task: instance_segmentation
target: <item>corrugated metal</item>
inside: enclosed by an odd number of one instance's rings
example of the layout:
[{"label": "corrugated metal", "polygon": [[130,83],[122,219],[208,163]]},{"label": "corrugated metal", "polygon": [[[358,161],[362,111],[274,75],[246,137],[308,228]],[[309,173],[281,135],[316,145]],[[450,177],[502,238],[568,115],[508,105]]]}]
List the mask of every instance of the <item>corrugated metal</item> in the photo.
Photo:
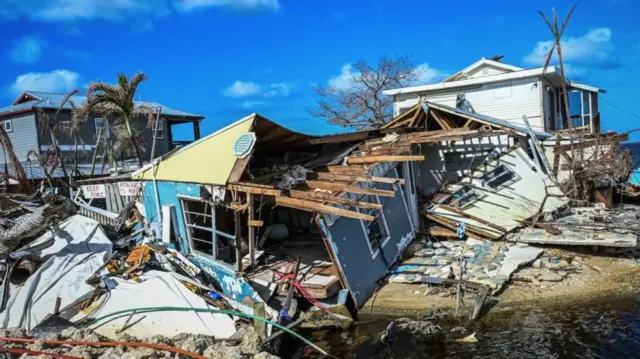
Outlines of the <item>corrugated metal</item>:
[{"label": "corrugated metal", "polygon": [[[51,93],[47,92],[27,91],[26,93],[32,96],[40,99],[37,105],[43,108],[52,108],[56,109],[59,108],[66,94]],[[202,118],[203,116],[173,109],[167,106],[153,102],[135,101],[135,105],[142,105],[150,107],[162,107],[162,114],[170,116],[193,117]],[[86,97],[77,95],[71,98],[76,107],[81,105],[86,101]],[[63,108],[71,109],[71,105],[67,102]]]},{"label": "corrugated metal", "polygon": [[[237,160],[234,154],[234,144],[238,137],[249,132],[256,116],[252,115],[178,150],[170,156],[166,156],[156,167],[155,176],[157,180],[164,181],[225,185]],[[151,167],[147,167],[134,173],[131,178],[141,180],[152,180]]]}]

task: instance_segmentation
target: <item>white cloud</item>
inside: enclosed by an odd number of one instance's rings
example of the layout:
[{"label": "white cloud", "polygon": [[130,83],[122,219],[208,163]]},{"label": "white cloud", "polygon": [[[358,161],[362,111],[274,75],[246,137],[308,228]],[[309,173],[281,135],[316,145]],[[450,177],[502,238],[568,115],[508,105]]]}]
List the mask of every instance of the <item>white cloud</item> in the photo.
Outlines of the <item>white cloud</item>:
[{"label": "white cloud", "polygon": [[428,63],[422,63],[416,67],[416,69],[418,76],[417,80],[413,83],[414,85],[425,84],[431,83],[438,78],[446,76],[447,75],[443,72],[434,68],[430,67]]},{"label": "white cloud", "polygon": [[180,11],[185,11],[185,12],[208,7],[227,7],[242,11],[258,11],[263,10],[277,12],[280,8],[279,0],[174,0],[174,6]]},{"label": "white cloud", "polygon": [[167,0],[8,0],[8,4],[5,3],[0,11],[0,18],[14,19],[21,17],[25,17],[35,20],[47,22],[56,22],[97,19],[120,20],[128,17],[144,15],[151,16],[159,16],[167,13],[170,9]]},{"label": "white cloud", "polygon": [[241,81],[239,80],[234,82],[231,86],[224,90],[224,94],[228,97],[255,97],[259,96],[266,97],[285,97],[289,95],[290,91],[290,85],[286,83],[275,83],[263,86],[251,81]]},{"label": "white cloud", "polygon": [[20,75],[17,77],[9,89],[12,95],[16,96],[25,91],[35,91],[52,92],[65,93],[77,87],[79,77],[79,73],[64,69],[59,69],[48,72],[32,72]]},{"label": "white cloud", "polygon": [[260,86],[253,82],[249,81],[236,81],[224,91],[224,94],[229,97],[242,97],[253,96],[258,95],[261,91]]},{"label": "white cloud", "polygon": [[[578,37],[564,37],[561,43],[562,46],[563,60],[567,62],[593,63],[595,64],[608,62],[613,60],[615,48],[612,42],[612,32],[610,28],[606,27],[592,29],[582,36]],[[545,57],[553,44],[553,40],[538,42],[530,54],[524,57],[523,61],[529,65],[540,66],[544,65]],[[557,63],[556,54],[552,59],[552,63]]]},{"label": "white cloud", "polygon": [[352,87],[353,83],[353,78],[354,74],[352,66],[349,62],[341,67],[340,74],[330,78],[328,82],[329,86],[339,90],[343,90]]},{"label": "white cloud", "polygon": [[290,85],[289,85],[285,83],[273,83],[275,84],[270,84],[268,88],[263,94],[263,96],[268,97],[285,97],[289,95],[290,91]]},{"label": "white cloud", "polygon": [[35,36],[25,36],[15,41],[13,46],[10,50],[9,55],[14,62],[18,64],[32,64],[38,61],[41,57],[43,48],[47,47],[47,43],[43,40]]}]

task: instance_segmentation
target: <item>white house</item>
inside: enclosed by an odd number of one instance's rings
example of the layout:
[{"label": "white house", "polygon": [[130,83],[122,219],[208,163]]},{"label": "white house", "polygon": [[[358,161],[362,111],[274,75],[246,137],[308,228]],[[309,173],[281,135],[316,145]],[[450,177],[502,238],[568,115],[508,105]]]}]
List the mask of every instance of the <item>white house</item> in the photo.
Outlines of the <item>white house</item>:
[{"label": "white house", "polygon": [[[388,90],[382,93],[394,97],[394,115],[397,115],[421,101],[433,102],[460,108],[469,107],[477,113],[508,121],[520,125],[524,125],[523,116],[526,116],[534,130],[549,131],[564,129],[564,103],[561,95],[562,83],[559,68],[555,67],[526,69],[489,59],[483,58],[439,83]],[[590,126],[592,132],[600,132],[600,122],[598,106],[598,93],[605,90],[567,80],[567,88],[569,92],[569,103],[572,127]]]}]

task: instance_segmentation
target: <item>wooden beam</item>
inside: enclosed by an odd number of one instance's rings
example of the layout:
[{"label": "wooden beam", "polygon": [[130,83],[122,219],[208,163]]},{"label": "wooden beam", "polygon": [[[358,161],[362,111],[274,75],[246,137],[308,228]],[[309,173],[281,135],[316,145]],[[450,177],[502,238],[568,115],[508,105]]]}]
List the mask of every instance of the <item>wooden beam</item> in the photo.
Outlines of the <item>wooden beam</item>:
[{"label": "wooden beam", "polygon": [[361,174],[365,172],[364,168],[360,166],[327,166],[319,168],[315,171],[318,171],[336,173],[344,173],[357,174]]},{"label": "wooden beam", "polygon": [[318,189],[323,189],[332,191],[345,192],[367,195],[390,197],[395,197],[395,192],[388,190],[383,190],[372,188],[363,188],[359,186],[353,186],[349,184],[318,181],[306,181],[307,186],[311,188]]},{"label": "wooden beam", "polygon": [[447,205],[441,204],[438,207],[451,212],[455,213],[459,215],[478,222],[497,230],[505,233],[509,231],[503,227],[497,225],[488,221],[473,215],[467,213],[463,211]]},{"label": "wooden beam", "polygon": [[328,136],[310,140],[310,144],[321,144],[338,143],[351,142],[362,141],[367,139],[373,134],[378,131],[363,131],[365,132],[360,132],[343,134]]},{"label": "wooden beam", "polygon": [[319,192],[305,191],[292,190],[288,192],[292,198],[296,198],[329,203],[362,208],[371,209],[382,210],[383,206],[379,204],[369,202],[352,200],[339,197]]},{"label": "wooden beam", "polygon": [[248,209],[249,205],[249,203],[240,204],[238,203],[232,203],[231,206],[231,208],[238,212],[242,212]]},{"label": "wooden beam", "polygon": [[421,155],[394,156],[392,155],[382,155],[380,156],[374,156],[354,157],[348,158],[347,163],[352,164],[362,164],[382,162],[390,162],[413,161],[422,161],[426,158]]},{"label": "wooden beam", "polygon": [[338,215],[344,217],[366,220],[371,222],[375,219],[374,217],[363,213],[342,209],[327,205],[322,204],[315,202],[306,200],[276,196],[275,201],[276,204],[282,206],[306,211],[313,212],[318,212]]},{"label": "wooden beam", "polygon": [[248,220],[248,223],[250,227],[262,227],[264,225],[264,221],[260,220]]},{"label": "wooden beam", "polygon": [[[263,222],[261,221],[254,221],[254,199],[252,194],[248,192],[247,197],[247,203],[249,211],[248,212],[248,238],[249,252],[250,262],[251,268],[255,268],[255,229],[252,227],[256,227],[251,223],[256,222]],[[261,223],[260,227],[263,225]]]},{"label": "wooden beam", "polygon": [[388,146],[376,148],[368,151],[367,155],[371,156],[388,155],[406,155],[411,153],[411,149],[410,144],[406,146]]},{"label": "wooden beam", "polygon": [[406,184],[404,179],[385,177],[381,177],[362,175],[341,174],[324,172],[315,172],[310,175],[315,179],[328,180],[343,181],[347,181],[351,182],[355,181],[360,182],[373,182],[393,184],[395,183]]},{"label": "wooden beam", "polygon": [[471,119],[467,119],[467,120],[463,126],[463,128],[469,128],[472,123],[473,123],[475,122]]},{"label": "wooden beam", "polygon": [[234,242],[237,272],[242,272],[243,268],[241,249],[241,244],[242,240],[241,235],[242,232],[241,227],[241,217],[239,211],[235,211],[234,214],[235,229],[235,233],[236,233]]},{"label": "wooden beam", "polygon": [[281,190],[271,187],[267,188],[263,187],[259,187],[253,184],[247,184],[241,183],[243,184],[230,184],[226,187],[230,190],[260,195],[278,196],[282,194]]},{"label": "wooden beam", "polygon": [[433,116],[436,121],[441,127],[442,129],[447,130],[451,130],[452,128],[452,126],[451,126],[441,117],[440,116],[436,111],[430,110],[430,112]]}]

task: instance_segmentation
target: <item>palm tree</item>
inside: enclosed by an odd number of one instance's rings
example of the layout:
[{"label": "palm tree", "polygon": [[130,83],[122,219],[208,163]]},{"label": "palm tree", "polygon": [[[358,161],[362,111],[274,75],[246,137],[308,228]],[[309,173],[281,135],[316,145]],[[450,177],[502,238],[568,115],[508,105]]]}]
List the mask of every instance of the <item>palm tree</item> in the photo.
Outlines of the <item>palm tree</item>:
[{"label": "palm tree", "polygon": [[[83,116],[77,109],[73,101],[69,101],[72,111],[72,115],[71,120],[61,122],[56,125],[61,127],[61,130],[64,134],[74,139],[74,166],[73,175],[80,175],[78,169],[78,144],[82,146],[83,151],[86,155],[85,143],[80,135],[81,126],[87,121],[87,117]],[[69,98],[77,93],[79,91],[75,90],[68,94],[66,98]]]},{"label": "palm tree", "polygon": [[125,74],[119,73],[117,86],[103,82],[95,82],[90,84],[87,90],[87,100],[80,110],[78,114],[86,118],[89,114],[101,113],[107,116],[114,116],[123,121],[128,140],[132,147],[139,166],[142,167],[142,159],[136,136],[132,128],[132,122],[142,109],[136,106],[134,99],[137,87],[148,78],[141,72],[139,72],[130,79]]},{"label": "palm tree", "polygon": [[562,79],[562,84],[563,98],[565,109],[565,127],[568,128],[571,126],[570,117],[571,119],[568,99],[568,95],[566,87],[566,80],[563,61],[562,48],[561,39],[570,19],[570,18],[578,5],[574,5],[570,10],[563,21],[561,26],[559,26],[558,21],[557,13],[555,9],[552,9],[553,19],[553,23],[549,20],[545,14],[538,10],[538,12],[549,28],[554,38],[553,43],[546,56],[543,72],[544,73],[549,65],[549,64],[555,51],[557,53],[560,72]]}]

